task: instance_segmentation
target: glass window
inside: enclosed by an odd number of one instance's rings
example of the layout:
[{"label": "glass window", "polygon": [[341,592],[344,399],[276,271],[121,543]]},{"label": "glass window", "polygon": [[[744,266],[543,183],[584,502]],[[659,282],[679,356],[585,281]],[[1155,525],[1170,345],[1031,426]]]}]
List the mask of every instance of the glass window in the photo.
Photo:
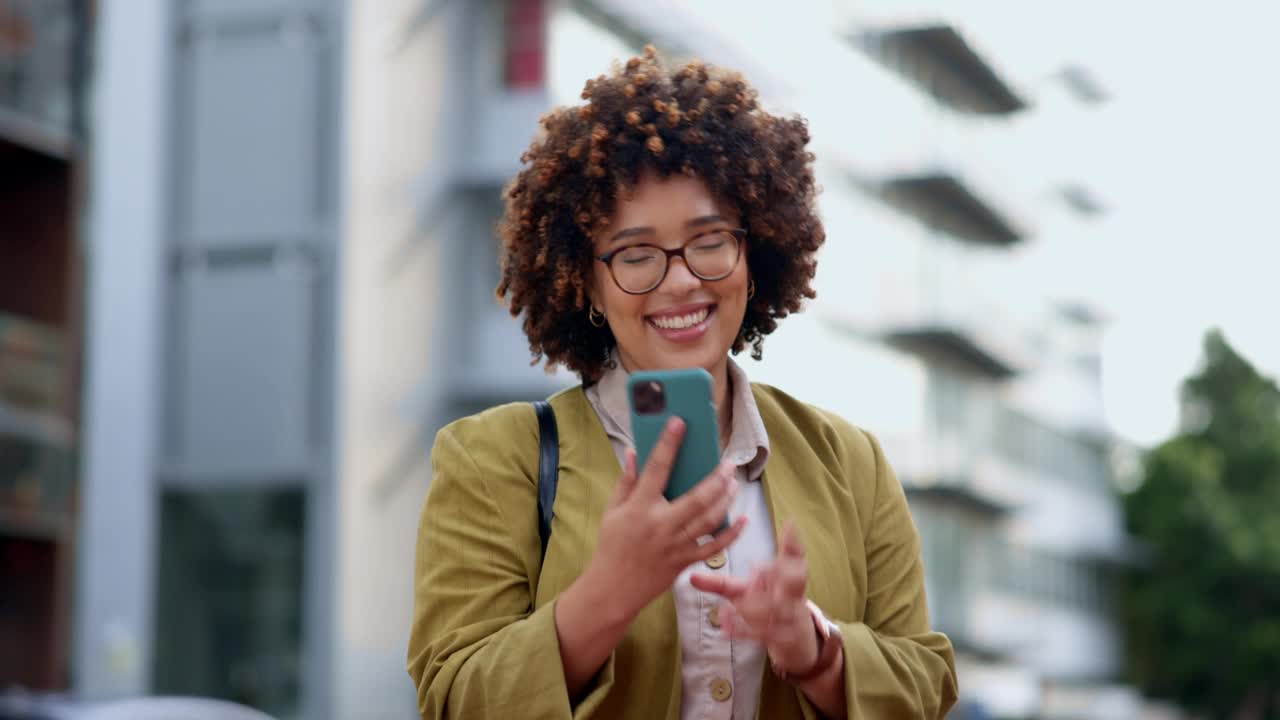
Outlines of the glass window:
[{"label": "glass window", "polygon": [[304,529],[304,491],[298,488],[272,489],[248,488],[228,490],[167,491],[162,499],[160,556],[155,647],[155,691],[160,694],[195,695],[233,700],[282,718],[296,717],[299,705]]}]

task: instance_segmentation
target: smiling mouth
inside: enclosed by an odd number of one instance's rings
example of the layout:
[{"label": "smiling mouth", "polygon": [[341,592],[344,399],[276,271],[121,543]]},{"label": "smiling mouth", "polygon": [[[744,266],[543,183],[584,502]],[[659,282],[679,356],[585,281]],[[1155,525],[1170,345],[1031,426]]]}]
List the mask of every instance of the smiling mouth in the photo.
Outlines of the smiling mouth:
[{"label": "smiling mouth", "polygon": [[681,315],[652,316],[648,318],[649,322],[660,329],[669,330],[682,330],[694,327],[706,321],[715,306],[709,305],[693,312]]}]

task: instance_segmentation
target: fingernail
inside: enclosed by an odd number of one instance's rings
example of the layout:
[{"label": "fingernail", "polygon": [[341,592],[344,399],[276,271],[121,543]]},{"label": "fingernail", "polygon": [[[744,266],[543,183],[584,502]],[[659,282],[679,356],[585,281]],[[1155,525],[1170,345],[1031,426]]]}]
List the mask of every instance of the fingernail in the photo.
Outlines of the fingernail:
[{"label": "fingernail", "polygon": [[673,432],[678,431],[682,426],[682,420],[677,416],[671,416],[667,422],[667,430]]}]

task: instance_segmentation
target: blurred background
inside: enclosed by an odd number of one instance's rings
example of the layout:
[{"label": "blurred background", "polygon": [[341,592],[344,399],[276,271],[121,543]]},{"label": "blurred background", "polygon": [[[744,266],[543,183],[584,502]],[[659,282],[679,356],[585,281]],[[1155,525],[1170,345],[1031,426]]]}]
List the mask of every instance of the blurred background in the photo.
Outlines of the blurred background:
[{"label": "blurred background", "polygon": [[923,539],[932,621],[955,642],[963,700],[956,718],[1280,718],[1280,401],[1270,375],[1280,369],[1274,169],[1280,158],[1275,5],[1241,0],[1207,3],[921,0],[0,0],[0,703],[83,702],[148,695],[193,695],[233,700],[284,718],[414,718],[414,694],[404,669],[415,533],[436,429],[495,403],[544,397],[575,379],[533,367],[517,323],[493,300],[500,194],[545,109],[577,100],[584,81],[653,42],[672,63],[694,57],[745,71],[770,111],[804,114],[812,130],[828,238],[817,277],[818,298],[768,340],[763,362],[740,359],[753,379],[773,383],[877,433],[904,484]]}]

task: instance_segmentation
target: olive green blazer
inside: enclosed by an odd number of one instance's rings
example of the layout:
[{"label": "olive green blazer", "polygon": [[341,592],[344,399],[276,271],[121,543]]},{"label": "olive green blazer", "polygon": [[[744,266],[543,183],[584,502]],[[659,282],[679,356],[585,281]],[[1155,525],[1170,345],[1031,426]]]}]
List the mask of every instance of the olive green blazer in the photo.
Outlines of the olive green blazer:
[{"label": "olive green blazer", "polygon": [[[537,418],[529,404],[508,404],[452,423],[438,433],[432,453],[433,478],[421,516],[415,563],[415,603],[408,649],[408,663],[422,718],[540,718],[679,719],[682,658],[672,593],[661,595],[636,618],[627,634],[575,706],[567,694],[554,619],[554,600],[584,569],[594,550],[601,516],[621,469],[604,430],[580,386],[552,396],[560,433],[560,468],[552,535],[542,562],[535,504],[539,451]],[[775,530],[792,518],[806,549],[810,572],[808,596],[842,627],[845,648],[845,687],[850,718],[934,718],[944,716],[957,697],[953,651],[946,636],[930,631],[918,537],[902,490],[874,438],[836,416],[800,402],[774,388],[752,384],[772,449],[762,480]],[[819,717],[800,692],[765,669],[758,716],[764,720]]]}]

